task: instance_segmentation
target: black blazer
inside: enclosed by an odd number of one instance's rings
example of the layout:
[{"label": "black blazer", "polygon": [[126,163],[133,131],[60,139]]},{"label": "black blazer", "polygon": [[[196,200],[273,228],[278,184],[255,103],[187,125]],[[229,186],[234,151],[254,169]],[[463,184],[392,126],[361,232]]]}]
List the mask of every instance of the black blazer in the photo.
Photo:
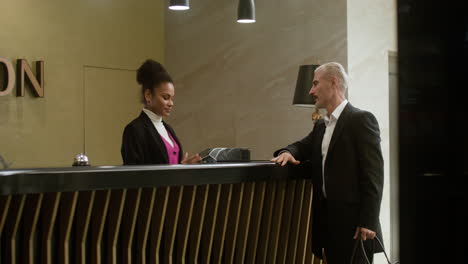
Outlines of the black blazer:
[{"label": "black blazer", "polygon": [[[364,227],[375,231],[381,239],[381,231],[379,218],[383,187],[384,176],[383,167],[383,159],[381,151],[379,124],[372,113],[353,107],[349,102],[342,112],[338,120],[331,139],[327,154],[324,171],[325,185],[329,214],[328,219],[334,219],[340,221],[347,221],[350,225]],[[322,196],[322,153],[321,149],[325,128],[324,120],[319,120],[315,125],[313,131],[303,139],[275,152],[273,156],[277,156],[280,151],[287,150],[298,160],[311,162],[312,172],[311,172],[314,184],[314,200]]]},{"label": "black blazer", "polygon": [[[169,162],[166,148],[163,141],[160,136],[149,117],[142,111],[140,115],[126,126],[123,133],[121,152],[124,165],[139,165],[162,164],[168,164]],[[179,164],[182,159],[183,153],[182,146],[173,129],[168,124],[163,121],[164,126],[178,144],[180,149],[179,156]]]}]

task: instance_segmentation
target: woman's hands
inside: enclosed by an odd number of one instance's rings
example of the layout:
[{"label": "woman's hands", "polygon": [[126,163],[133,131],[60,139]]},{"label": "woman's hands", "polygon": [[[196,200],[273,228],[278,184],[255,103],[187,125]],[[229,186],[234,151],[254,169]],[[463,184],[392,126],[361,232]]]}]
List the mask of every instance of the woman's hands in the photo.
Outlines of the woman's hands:
[{"label": "woman's hands", "polygon": [[201,158],[198,153],[197,153],[190,157],[188,157],[188,152],[185,152],[183,159],[182,158],[181,164],[194,164],[199,163],[201,162]]}]

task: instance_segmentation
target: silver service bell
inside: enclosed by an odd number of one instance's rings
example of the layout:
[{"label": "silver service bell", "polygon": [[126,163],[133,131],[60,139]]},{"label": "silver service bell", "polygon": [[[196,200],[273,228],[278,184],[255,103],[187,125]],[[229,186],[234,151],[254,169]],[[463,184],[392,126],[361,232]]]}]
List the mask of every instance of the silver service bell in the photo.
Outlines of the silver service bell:
[{"label": "silver service bell", "polygon": [[85,154],[81,153],[77,155],[74,158],[73,166],[90,166],[88,158]]}]

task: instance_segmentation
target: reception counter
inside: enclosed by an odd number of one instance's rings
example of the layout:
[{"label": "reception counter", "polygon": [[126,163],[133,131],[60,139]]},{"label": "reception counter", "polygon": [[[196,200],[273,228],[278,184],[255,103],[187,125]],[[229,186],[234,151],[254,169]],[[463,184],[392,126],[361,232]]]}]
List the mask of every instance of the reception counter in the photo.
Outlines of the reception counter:
[{"label": "reception counter", "polygon": [[7,263],[311,263],[315,262],[311,252],[311,237],[312,185],[304,166],[281,167],[271,162],[249,162],[188,165],[82,167],[12,170],[0,170],[0,263]]}]

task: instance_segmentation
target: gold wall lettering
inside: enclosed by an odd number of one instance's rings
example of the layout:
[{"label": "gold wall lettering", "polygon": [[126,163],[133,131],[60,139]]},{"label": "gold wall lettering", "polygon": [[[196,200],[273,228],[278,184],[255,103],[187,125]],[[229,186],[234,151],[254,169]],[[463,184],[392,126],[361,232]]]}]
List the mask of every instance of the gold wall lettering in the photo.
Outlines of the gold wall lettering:
[{"label": "gold wall lettering", "polygon": [[0,57],[0,64],[3,64],[5,67],[6,74],[4,75],[6,79],[5,81],[6,85],[6,88],[0,90],[0,96],[4,96],[8,94],[12,91],[15,81],[14,69],[12,63],[8,60],[4,58]]},{"label": "gold wall lettering", "polygon": [[5,58],[0,57],[0,64],[3,64],[5,72],[4,76],[6,76],[4,84],[0,88],[0,96],[5,96],[9,94],[13,89],[16,79],[18,79],[17,86],[17,97],[24,97],[25,83],[26,81],[36,97],[44,97],[44,61],[36,61],[36,75],[34,75],[30,66],[25,59],[17,59],[17,76],[15,76],[14,71],[13,65],[11,61]]}]

